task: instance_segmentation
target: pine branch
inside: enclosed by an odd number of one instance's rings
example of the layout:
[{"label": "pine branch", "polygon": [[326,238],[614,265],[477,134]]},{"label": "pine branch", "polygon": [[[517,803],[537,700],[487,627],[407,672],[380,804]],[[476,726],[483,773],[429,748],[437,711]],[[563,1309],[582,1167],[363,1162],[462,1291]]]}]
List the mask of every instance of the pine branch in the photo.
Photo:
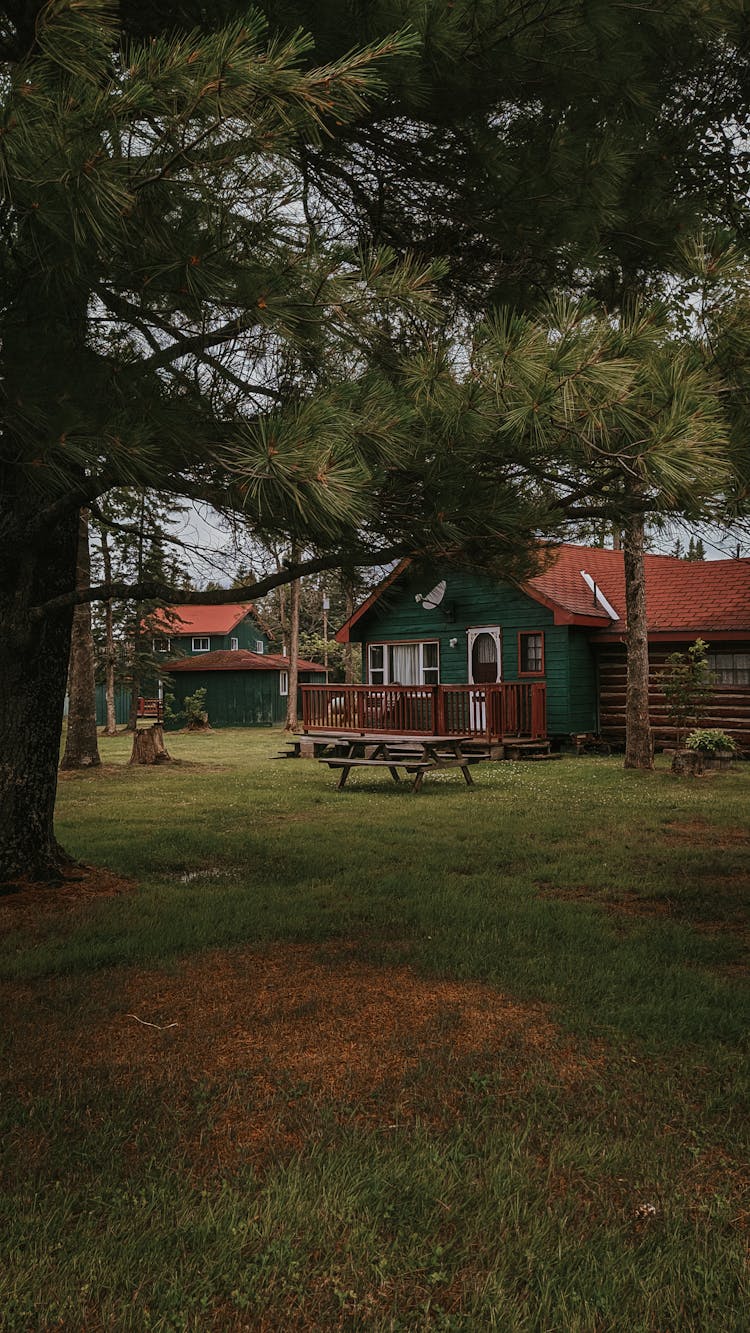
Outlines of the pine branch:
[{"label": "pine branch", "polygon": [[31,608],[29,614],[31,621],[38,621],[81,604],[111,600],[158,601],[167,604],[194,605],[222,605],[259,598],[275,588],[288,584],[299,578],[348,565],[367,567],[382,565],[414,553],[404,544],[395,544],[376,550],[369,548],[351,549],[308,560],[288,564],[283,569],[247,585],[225,589],[216,589],[204,592],[176,588],[160,581],[146,581],[133,584],[118,581],[72,591]]}]

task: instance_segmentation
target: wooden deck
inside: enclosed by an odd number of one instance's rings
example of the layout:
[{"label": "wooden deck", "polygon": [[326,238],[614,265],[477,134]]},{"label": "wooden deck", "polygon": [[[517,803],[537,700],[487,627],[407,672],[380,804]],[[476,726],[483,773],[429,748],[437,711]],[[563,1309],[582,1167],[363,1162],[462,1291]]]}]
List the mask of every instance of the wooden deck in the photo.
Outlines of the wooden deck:
[{"label": "wooden deck", "polygon": [[330,684],[301,686],[303,732],[332,732],[357,734],[374,733],[398,733],[402,735],[470,736],[497,743],[509,739],[542,740],[546,738],[546,689],[543,682],[510,682],[489,685],[383,686]]}]

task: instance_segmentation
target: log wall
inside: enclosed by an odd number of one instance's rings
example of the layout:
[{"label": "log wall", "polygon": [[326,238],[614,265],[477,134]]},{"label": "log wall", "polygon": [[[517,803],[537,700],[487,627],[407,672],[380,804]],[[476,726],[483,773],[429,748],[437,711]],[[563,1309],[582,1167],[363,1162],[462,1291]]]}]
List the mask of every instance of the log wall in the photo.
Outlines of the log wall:
[{"label": "log wall", "polygon": [[[626,646],[619,644],[598,645],[597,653],[601,734],[614,746],[620,748],[625,746]],[[704,709],[700,722],[703,727],[721,728],[729,733],[746,753],[750,755],[750,685],[722,685],[715,688]],[[691,644],[667,643],[649,645],[650,676],[649,681],[649,707],[656,749],[674,746],[676,739],[675,728],[668,723],[666,700],[659,686],[659,674],[671,652],[686,650]],[[747,652],[747,644],[722,644],[721,648],[730,651]]]}]

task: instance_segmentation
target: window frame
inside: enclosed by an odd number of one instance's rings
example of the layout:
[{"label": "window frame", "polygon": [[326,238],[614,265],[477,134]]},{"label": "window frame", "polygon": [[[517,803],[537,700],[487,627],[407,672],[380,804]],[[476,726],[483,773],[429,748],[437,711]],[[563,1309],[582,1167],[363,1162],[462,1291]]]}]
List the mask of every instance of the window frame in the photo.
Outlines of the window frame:
[{"label": "window frame", "polygon": [[[416,682],[417,686],[429,687],[441,684],[441,641],[435,637],[426,640],[416,639],[391,641],[383,640],[367,643],[367,684],[376,688],[391,684],[392,668],[391,649],[416,645],[419,649],[419,669],[420,680]],[[424,650],[426,646],[436,648],[437,665],[424,667]],[[371,657],[373,649],[381,649],[383,656],[383,666],[373,668]],[[383,673],[383,681],[372,681],[372,670]],[[437,680],[425,680],[425,670],[436,673]]]},{"label": "window frame", "polygon": [[[538,630],[518,631],[518,678],[542,677],[545,673],[546,662],[545,657],[545,632]],[[523,640],[537,637],[540,641],[541,664],[538,669],[523,669],[524,655]]]},{"label": "window frame", "polygon": [[[191,636],[191,651],[194,653],[210,652],[210,636]],[[206,647],[195,646],[200,644],[205,644]]]},{"label": "window frame", "polygon": [[[733,659],[742,658],[749,658],[750,650],[736,649],[723,650],[717,646],[707,654],[707,663],[714,680],[712,688],[719,690],[747,689],[750,684],[750,680],[742,681],[737,678],[740,672],[748,672],[748,666],[738,666]],[[717,666],[716,661],[718,657],[731,657],[733,660],[730,668]],[[719,674],[727,671],[731,671],[733,679],[729,680],[717,680]]]},{"label": "window frame", "polygon": [[264,655],[265,648],[265,644],[263,640],[257,640],[256,638],[254,651],[259,655]]},{"label": "window frame", "polygon": [[279,670],[279,693],[281,697],[288,697],[289,691],[289,670]]},{"label": "window frame", "polygon": [[235,636],[230,636],[230,651],[239,651],[239,639]]},{"label": "window frame", "polygon": [[154,637],[152,640],[152,652],[155,654],[169,654],[172,650],[170,637],[164,637],[158,638]]}]

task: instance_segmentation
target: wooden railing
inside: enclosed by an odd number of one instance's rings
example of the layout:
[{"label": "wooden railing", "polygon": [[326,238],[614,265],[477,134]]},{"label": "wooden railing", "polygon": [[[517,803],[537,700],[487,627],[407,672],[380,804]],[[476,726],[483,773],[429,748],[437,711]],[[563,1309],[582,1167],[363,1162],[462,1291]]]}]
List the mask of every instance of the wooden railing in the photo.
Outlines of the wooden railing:
[{"label": "wooden railing", "polygon": [[546,688],[544,683],[510,682],[484,685],[404,685],[384,686],[362,685],[302,685],[300,689],[302,702],[302,723],[304,731],[385,732],[400,734],[470,735],[488,737],[518,737],[537,739],[546,737]]},{"label": "wooden railing", "polygon": [[160,723],[163,723],[163,702],[159,699],[148,699],[139,697],[138,702],[137,717],[151,718]]}]

